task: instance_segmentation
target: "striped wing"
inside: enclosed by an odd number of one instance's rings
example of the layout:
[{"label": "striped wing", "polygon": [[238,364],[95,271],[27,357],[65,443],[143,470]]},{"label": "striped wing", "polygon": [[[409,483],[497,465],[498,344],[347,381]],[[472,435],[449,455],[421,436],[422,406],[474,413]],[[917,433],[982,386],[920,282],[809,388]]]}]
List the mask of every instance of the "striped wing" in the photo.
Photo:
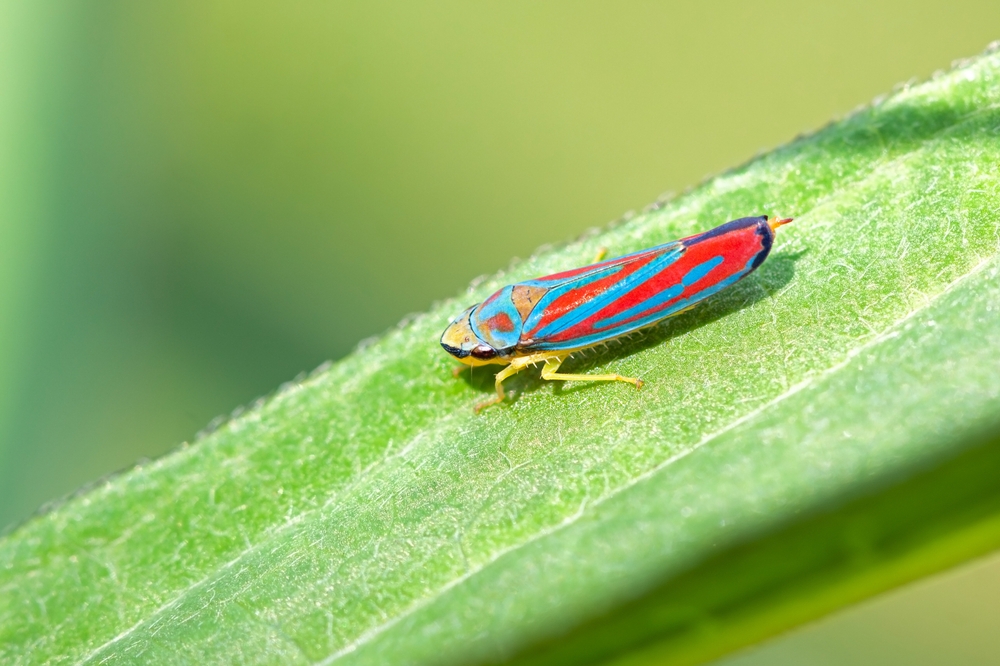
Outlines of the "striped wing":
[{"label": "striped wing", "polygon": [[539,290],[540,298],[524,319],[517,348],[524,351],[555,351],[587,347],[648,326],[685,309],[732,284],[748,274],[762,262],[770,248],[771,236],[765,218],[743,218],[695,236],[594,265],[522,283],[524,287]]}]

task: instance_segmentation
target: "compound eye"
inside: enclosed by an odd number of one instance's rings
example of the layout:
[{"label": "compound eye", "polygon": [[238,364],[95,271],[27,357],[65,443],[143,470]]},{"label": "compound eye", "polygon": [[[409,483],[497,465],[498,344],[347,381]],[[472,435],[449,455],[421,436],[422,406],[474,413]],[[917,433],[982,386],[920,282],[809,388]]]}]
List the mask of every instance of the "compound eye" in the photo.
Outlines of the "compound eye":
[{"label": "compound eye", "polygon": [[493,348],[487,345],[479,345],[471,350],[471,355],[475,358],[483,360],[491,359],[496,357],[497,353]]}]

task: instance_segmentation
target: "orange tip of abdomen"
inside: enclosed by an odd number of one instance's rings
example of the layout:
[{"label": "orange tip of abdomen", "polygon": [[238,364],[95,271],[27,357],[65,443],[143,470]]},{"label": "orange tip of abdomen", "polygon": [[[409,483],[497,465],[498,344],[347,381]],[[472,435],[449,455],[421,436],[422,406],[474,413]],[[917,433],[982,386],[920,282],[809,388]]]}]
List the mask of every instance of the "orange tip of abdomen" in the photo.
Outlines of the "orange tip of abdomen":
[{"label": "orange tip of abdomen", "polygon": [[776,217],[772,217],[768,222],[769,227],[774,231],[779,227],[787,224],[792,222],[794,218],[787,218],[781,219]]}]

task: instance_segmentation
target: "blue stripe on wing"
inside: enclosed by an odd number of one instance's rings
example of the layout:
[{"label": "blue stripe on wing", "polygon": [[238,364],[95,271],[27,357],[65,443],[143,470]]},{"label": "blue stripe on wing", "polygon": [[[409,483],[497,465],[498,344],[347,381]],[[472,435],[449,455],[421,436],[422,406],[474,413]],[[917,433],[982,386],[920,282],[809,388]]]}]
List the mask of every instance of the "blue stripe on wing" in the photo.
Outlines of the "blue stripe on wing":
[{"label": "blue stripe on wing", "polygon": [[595,323],[594,329],[605,329],[623,323],[640,315],[645,312],[649,312],[660,307],[683,294],[685,288],[694,284],[703,278],[716,267],[723,263],[724,259],[722,256],[717,256],[694,267],[683,276],[681,283],[664,290],[634,306],[615,315]]},{"label": "blue stripe on wing", "polygon": [[643,318],[615,327],[603,330],[590,336],[585,336],[568,341],[562,341],[554,343],[541,342],[529,345],[531,350],[548,351],[554,351],[585,348],[634,331],[650,326],[703,300],[736,282],[752,270],[753,259],[752,258],[742,270],[686,298],[680,300],[668,308]]},{"label": "blue stripe on wing", "polygon": [[[547,325],[534,334],[535,340],[555,336],[587,319],[670,266],[682,256],[684,247],[678,244],[674,247],[665,249],[660,255],[641,268],[608,287],[600,296],[580,305]],[[571,290],[578,289],[607,274],[580,283],[572,282],[550,291],[543,300],[550,302]],[[536,312],[540,318],[545,312],[541,303],[533,311],[526,330],[534,330],[530,323]],[[615,266],[619,270],[628,262]],[[644,251],[643,256],[649,256]]]},{"label": "blue stripe on wing", "polygon": [[[622,264],[616,264],[588,273],[576,276],[565,282],[559,283],[555,286],[550,288],[534,307],[524,322],[523,328],[525,332],[534,330],[554,301],[570,290],[582,287],[612,275],[622,270]],[[531,286],[537,286],[546,287],[547,283],[540,281],[529,281],[524,284]]]}]

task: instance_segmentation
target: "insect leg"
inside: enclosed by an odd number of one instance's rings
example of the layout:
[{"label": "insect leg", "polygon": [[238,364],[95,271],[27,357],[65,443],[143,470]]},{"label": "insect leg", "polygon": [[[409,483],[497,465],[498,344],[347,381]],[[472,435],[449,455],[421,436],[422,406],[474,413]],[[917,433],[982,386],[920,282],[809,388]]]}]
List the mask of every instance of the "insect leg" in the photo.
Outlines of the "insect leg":
[{"label": "insect leg", "polygon": [[505,399],[505,394],[502,383],[505,379],[519,372],[526,367],[525,359],[515,359],[513,362],[498,373],[495,378],[495,386],[497,394],[494,398],[483,402],[476,405],[474,409],[477,414],[483,409],[490,406],[501,403]]},{"label": "insect leg", "polygon": [[638,389],[642,387],[644,382],[638,378],[632,378],[626,377],[616,374],[594,375],[558,373],[558,370],[563,360],[558,358],[551,358],[546,360],[541,373],[541,377],[546,380],[579,381],[620,381],[633,384]]}]

